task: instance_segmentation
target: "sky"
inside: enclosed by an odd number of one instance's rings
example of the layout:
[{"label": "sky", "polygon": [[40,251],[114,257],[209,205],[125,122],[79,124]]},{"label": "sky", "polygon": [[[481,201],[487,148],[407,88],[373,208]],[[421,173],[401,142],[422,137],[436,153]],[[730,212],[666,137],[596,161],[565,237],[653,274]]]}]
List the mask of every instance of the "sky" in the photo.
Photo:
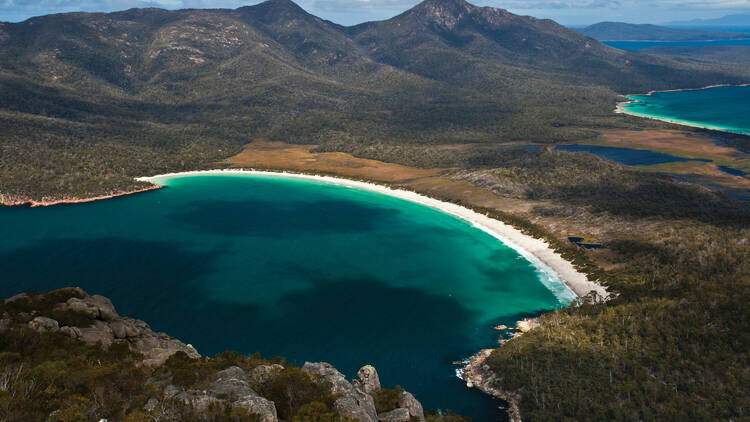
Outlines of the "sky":
[{"label": "sky", "polygon": [[[553,19],[564,25],[583,25],[604,21],[619,21],[633,23],[660,23],[698,18],[716,18],[730,14],[750,14],[750,0],[473,0],[469,0],[472,4],[504,8],[518,14]],[[53,13],[77,11],[97,12],[122,10],[135,7],[157,7],[169,9],[190,8],[234,8],[259,3],[257,0],[0,0],[0,21],[17,22],[31,17]],[[386,19],[396,15],[417,4],[421,0],[295,0],[298,4],[310,13],[343,25],[350,25],[372,20]]]}]

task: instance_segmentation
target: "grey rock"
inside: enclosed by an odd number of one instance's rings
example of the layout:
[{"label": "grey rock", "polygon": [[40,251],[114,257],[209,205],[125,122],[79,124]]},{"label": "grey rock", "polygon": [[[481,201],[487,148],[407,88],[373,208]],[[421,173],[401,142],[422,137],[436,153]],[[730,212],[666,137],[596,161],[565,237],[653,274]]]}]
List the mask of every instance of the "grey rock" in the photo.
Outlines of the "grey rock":
[{"label": "grey rock", "polygon": [[410,418],[410,413],[408,409],[402,408],[398,408],[391,411],[382,413],[378,415],[378,419],[382,422],[409,422]]},{"label": "grey rock", "polygon": [[332,386],[331,392],[334,394],[347,393],[353,391],[353,387],[338,370],[328,363],[324,362],[315,363],[307,362],[303,366],[303,370],[312,376],[314,381],[321,382],[330,382]]},{"label": "grey rock", "polygon": [[83,299],[96,306],[99,312],[99,318],[106,321],[111,321],[115,319],[119,318],[119,316],[116,312],[114,306],[111,301],[107,298],[103,296],[99,295],[92,295]]},{"label": "grey rock", "polygon": [[0,319],[0,334],[7,332],[11,327],[12,325],[12,320],[8,318],[2,318],[4,319]]},{"label": "grey rock", "polygon": [[359,377],[358,387],[364,391],[365,393],[370,394],[380,391],[381,387],[377,371],[373,366],[369,365],[364,365],[357,373],[358,379]]},{"label": "grey rock", "polygon": [[77,327],[64,326],[59,330],[63,333],[73,338],[77,338],[81,337],[81,332],[79,328]]},{"label": "grey rock", "polygon": [[274,402],[271,401],[256,395],[255,396],[249,395],[233,403],[233,406],[247,409],[249,413],[259,415],[260,417],[260,422],[278,422],[278,417]]},{"label": "grey rock", "polygon": [[97,306],[82,299],[77,298],[73,297],[73,298],[68,299],[64,306],[61,306],[57,309],[64,309],[85,314],[90,317],[95,319],[99,318],[99,310]]},{"label": "grey rock", "polygon": [[99,319],[107,321],[111,321],[120,317],[115,311],[114,307],[108,298],[98,295],[93,296],[87,296],[82,299],[75,298],[75,297],[68,299],[65,305],[66,309],[86,314],[95,319]]},{"label": "grey rock", "polygon": [[423,408],[422,404],[410,393],[403,390],[399,395],[399,407],[404,408],[408,410],[411,417],[423,421],[425,420]]},{"label": "grey rock", "polygon": [[354,389],[339,398],[334,402],[334,407],[338,415],[356,420],[357,419],[361,422],[377,422],[378,418],[373,397],[358,389]]},{"label": "grey rock", "polygon": [[261,385],[267,383],[279,374],[284,370],[284,366],[277,364],[273,364],[271,365],[260,365],[252,369],[250,373],[250,377],[252,381],[256,384]]},{"label": "grey rock", "polygon": [[169,385],[168,385],[164,388],[163,393],[165,398],[172,398],[177,396],[181,391],[177,386],[171,384]]},{"label": "grey rock", "polygon": [[60,330],[58,321],[47,317],[40,316],[36,317],[27,324],[32,329],[38,332],[56,332]]},{"label": "grey rock", "polygon": [[79,296],[84,297],[89,295],[83,290],[79,287],[66,287],[54,290],[53,290],[45,294],[48,295],[53,295],[64,294],[70,296]]},{"label": "grey rock", "polygon": [[127,337],[126,327],[125,324],[121,321],[114,321],[109,324],[110,328],[112,331],[115,338],[119,339],[123,339]]},{"label": "grey rock", "polygon": [[16,314],[16,318],[22,323],[26,323],[32,320],[33,319],[33,315],[29,313],[23,312],[18,312],[20,313]]},{"label": "grey rock", "polygon": [[185,353],[192,359],[197,359],[202,356],[190,345],[187,345],[177,340],[162,333],[157,334],[149,331],[149,332],[129,340],[132,349],[144,355],[143,363],[150,366],[161,366],[171,356],[176,353],[181,351]]},{"label": "grey rock", "polygon": [[80,339],[87,343],[92,344],[100,343],[105,347],[109,347],[113,342],[115,337],[109,325],[102,321],[97,321],[90,327],[79,327],[80,335]]},{"label": "grey rock", "polygon": [[176,396],[183,399],[185,403],[191,405],[195,409],[199,411],[203,411],[207,409],[211,404],[221,402],[218,398],[205,392],[191,394],[185,393],[181,395]]},{"label": "grey rock", "polygon": [[151,397],[144,406],[144,410],[148,411],[149,412],[153,411],[158,405],[159,403],[158,399]]},{"label": "grey rock", "polygon": [[21,293],[4,300],[5,305],[21,300],[29,300],[30,298],[28,294],[26,293]]},{"label": "grey rock", "polygon": [[257,394],[250,386],[250,380],[246,373],[240,368],[236,366],[232,366],[217,373],[215,379],[211,392],[218,396],[225,396],[234,399],[251,395],[256,396]]}]

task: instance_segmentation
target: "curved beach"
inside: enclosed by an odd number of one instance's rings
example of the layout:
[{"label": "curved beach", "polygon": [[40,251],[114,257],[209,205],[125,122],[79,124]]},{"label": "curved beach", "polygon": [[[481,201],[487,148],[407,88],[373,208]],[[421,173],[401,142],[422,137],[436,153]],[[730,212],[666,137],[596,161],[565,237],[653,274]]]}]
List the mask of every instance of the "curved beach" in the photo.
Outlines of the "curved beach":
[{"label": "curved beach", "polygon": [[672,117],[646,113],[632,110],[628,108],[628,104],[643,102],[632,97],[648,97],[658,93],[664,93],[707,90],[712,88],[735,87],[748,87],[750,84],[738,84],[734,85],[726,84],[716,84],[698,88],[692,88],[665,90],[653,90],[643,94],[628,94],[624,96],[630,100],[617,103],[614,113],[625,114],[643,118],[646,118],[689,127],[718,131],[742,135],[750,135],[747,130],[734,127],[676,118]]},{"label": "curved beach", "polygon": [[[557,253],[543,240],[534,238],[507,224],[462,206],[442,201],[417,193],[371,183],[335,177],[283,172],[252,170],[214,170],[173,173],[137,178],[137,180],[158,184],[160,180],[193,175],[239,175],[293,178],[311,180],[375,192],[424,205],[454,216],[466,221],[489,234],[516,251],[535,266],[539,270],[553,279],[557,278],[577,296],[582,297],[593,291],[602,298],[607,298],[609,295],[604,287],[588,279],[586,275],[576,270],[572,264]],[[554,284],[546,286],[557,294]]]}]

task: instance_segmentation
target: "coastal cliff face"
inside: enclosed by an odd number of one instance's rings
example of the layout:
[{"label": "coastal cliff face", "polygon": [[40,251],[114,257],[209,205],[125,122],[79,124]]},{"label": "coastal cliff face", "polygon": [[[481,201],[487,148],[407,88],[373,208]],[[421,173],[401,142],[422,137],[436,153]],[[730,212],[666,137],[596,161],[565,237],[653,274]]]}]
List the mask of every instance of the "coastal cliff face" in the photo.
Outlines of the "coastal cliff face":
[{"label": "coastal cliff face", "polygon": [[301,368],[289,364],[280,358],[269,362],[257,356],[245,357],[232,352],[225,352],[213,358],[203,358],[193,347],[163,333],[155,333],[145,322],[120,316],[109,299],[98,295],[90,295],[79,288],[66,288],[42,294],[23,293],[0,302],[0,421],[44,420],[49,421],[182,421],[358,421],[362,422],[459,421],[464,420],[455,414],[425,413],[420,402],[410,393],[381,387],[376,368],[364,365],[352,382],[333,366],[325,362],[307,363]]}]

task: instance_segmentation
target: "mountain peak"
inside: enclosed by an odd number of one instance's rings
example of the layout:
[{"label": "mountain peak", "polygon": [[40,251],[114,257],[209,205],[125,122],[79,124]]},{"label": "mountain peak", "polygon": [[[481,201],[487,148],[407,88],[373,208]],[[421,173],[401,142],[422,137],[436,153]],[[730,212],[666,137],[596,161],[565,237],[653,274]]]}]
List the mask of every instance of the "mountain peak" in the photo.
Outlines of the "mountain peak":
[{"label": "mountain peak", "polygon": [[416,6],[415,6],[413,10],[425,10],[452,14],[463,13],[474,7],[465,0],[425,0]]},{"label": "mountain peak", "polygon": [[404,14],[416,17],[422,21],[437,25],[446,29],[450,29],[457,25],[460,20],[469,14],[476,7],[463,0],[425,0]]},{"label": "mountain peak", "polygon": [[240,9],[241,10],[252,13],[259,17],[262,21],[271,22],[281,20],[286,20],[292,18],[299,18],[310,17],[312,16],[292,0],[268,0],[253,6],[247,6]]}]

